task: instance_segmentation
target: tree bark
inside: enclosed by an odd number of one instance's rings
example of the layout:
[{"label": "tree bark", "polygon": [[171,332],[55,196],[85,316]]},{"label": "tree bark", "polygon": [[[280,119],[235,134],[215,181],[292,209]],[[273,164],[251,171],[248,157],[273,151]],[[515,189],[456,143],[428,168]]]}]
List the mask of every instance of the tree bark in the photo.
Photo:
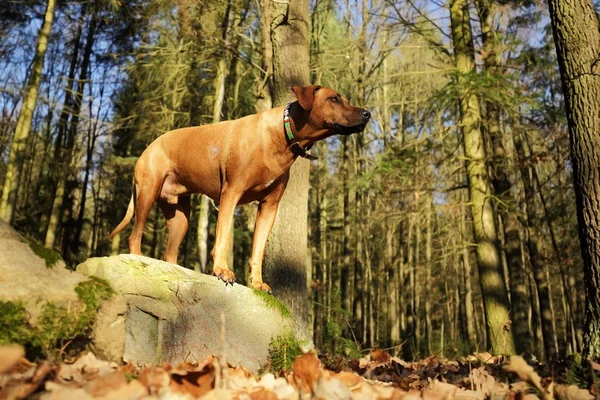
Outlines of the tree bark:
[{"label": "tree bark", "polygon": [[474,237],[477,245],[476,250],[489,342],[495,354],[514,354],[515,349],[512,331],[506,327],[510,320],[508,298],[498,246],[498,238],[495,213],[491,203],[492,191],[491,184],[487,169],[485,144],[481,129],[481,112],[477,96],[466,88],[467,76],[475,71],[475,63],[468,3],[464,0],[452,0],[450,4],[450,17],[455,61],[458,74],[458,83],[461,93],[459,100],[460,108],[460,124],[462,130],[473,222]]},{"label": "tree bark", "polygon": [[591,0],[548,0],[550,14],[566,105],[575,188],[579,234],[584,266],[584,278],[586,293],[586,314],[583,345],[583,356],[594,360],[600,357],[600,121],[600,66],[597,65],[600,52],[600,33],[598,29],[599,21]]},{"label": "tree bark", "polygon": [[[291,168],[288,186],[279,206],[278,214],[266,247],[265,262],[265,281],[269,282],[276,296],[288,306],[301,325],[309,327],[309,314],[311,270],[307,239],[308,226],[307,221],[308,211],[309,161],[305,159],[297,159]],[[268,8],[263,8],[263,16],[269,24],[272,47],[273,73],[273,105],[280,106],[295,100],[290,85],[308,86],[309,82],[309,40],[308,29],[309,11],[308,0],[296,0],[288,4],[272,2]]]},{"label": "tree bark", "polygon": [[48,41],[53,23],[56,0],[48,0],[43,23],[39,35],[30,75],[27,86],[26,93],[23,99],[23,105],[17,123],[9,156],[0,205],[0,217],[12,224],[14,220],[20,181],[20,177],[23,166],[27,139],[30,134],[33,115],[38,98],[39,87],[41,82],[44,65],[45,55],[47,49]]}]

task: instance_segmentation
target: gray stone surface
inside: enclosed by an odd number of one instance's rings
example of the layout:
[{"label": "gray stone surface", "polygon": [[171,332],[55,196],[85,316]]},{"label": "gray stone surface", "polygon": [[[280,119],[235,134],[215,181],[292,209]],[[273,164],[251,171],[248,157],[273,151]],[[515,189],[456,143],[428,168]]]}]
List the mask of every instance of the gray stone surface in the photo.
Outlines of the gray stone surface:
[{"label": "gray stone surface", "polygon": [[[99,277],[108,281],[115,291],[123,295],[127,304],[124,319],[124,359],[140,364],[151,362],[169,362],[173,364],[201,359],[209,355],[217,355],[234,365],[239,365],[256,372],[267,360],[269,343],[273,337],[293,333],[301,340],[307,337],[297,326],[291,318],[282,314],[280,309],[269,305],[251,289],[237,284],[227,286],[216,278],[171,264],[141,256],[121,255],[117,256],[90,259],[78,266],[77,271],[83,275]],[[118,324],[119,315],[113,312],[110,317]],[[312,344],[306,339],[306,348]]]},{"label": "gray stone surface", "polygon": [[75,286],[87,279],[84,275],[66,269],[64,262],[59,261],[52,268],[46,267],[46,261],[34,253],[27,240],[23,238],[7,224],[4,220],[0,219],[0,301],[22,301],[31,317],[31,322],[35,323],[45,302],[52,302],[57,305],[64,306],[80,302],[74,290]]}]

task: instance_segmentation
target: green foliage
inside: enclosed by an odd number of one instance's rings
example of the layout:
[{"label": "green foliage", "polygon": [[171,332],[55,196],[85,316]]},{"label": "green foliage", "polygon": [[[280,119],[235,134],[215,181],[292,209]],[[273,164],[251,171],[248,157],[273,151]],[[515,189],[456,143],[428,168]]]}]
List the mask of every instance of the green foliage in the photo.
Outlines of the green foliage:
[{"label": "green foliage", "polygon": [[80,283],[75,289],[78,296],[81,301],[81,305],[65,307],[50,303],[44,304],[41,314],[34,327],[30,322],[30,317],[21,302],[0,302],[0,344],[18,343],[26,347],[29,354],[40,355],[50,358],[56,358],[62,348],[66,347],[74,340],[86,336],[93,325],[97,311],[102,301],[107,299],[114,293],[106,281],[93,277],[88,280]]},{"label": "green foliage", "polygon": [[35,242],[30,242],[29,245],[35,254],[45,260],[46,266],[48,268],[53,268],[57,262],[62,261],[64,262],[60,254],[51,249],[49,249]]},{"label": "green foliage", "polygon": [[274,309],[272,308],[278,309],[282,317],[291,317],[291,314],[289,310],[285,305],[272,295],[264,291],[257,290],[253,289],[254,294],[262,299],[269,309]]},{"label": "green foliage", "polygon": [[323,351],[332,354],[342,354],[351,358],[357,358],[362,356],[360,345],[352,340],[345,337],[352,334],[344,332],[343,326],[348,325],[352,314],[341,307],[341,297],[339,290],[334,293],[329,312],[330,317],[326,322],[323,332]]},{"label": "green foliage", "polygon": [[593,382],[594,378],[593,375],[593,371],[588,363],[579,353],[575,353],[569,357],[570,359],[566,372],[566,376],[568,384],[577,386],[581,388],[589,388]]},{"label": "green foliage", "polygon": [[267,365],[261,369],[261,373],[268,371],[278,374],[287,372],[291,369],[296,358],[298,356],[303,354],[300,343],[296,339],[293,334],[289,333],[287,335],[278,337],[271,340],[268,351],[269,353]]},{"label": "green foliage", "polygon": [[8,302],[0,301],[0,345],[13,344],[20,344],[24,345],[31,342],[32,330],[28,322],[28,316],[22,302]]}]

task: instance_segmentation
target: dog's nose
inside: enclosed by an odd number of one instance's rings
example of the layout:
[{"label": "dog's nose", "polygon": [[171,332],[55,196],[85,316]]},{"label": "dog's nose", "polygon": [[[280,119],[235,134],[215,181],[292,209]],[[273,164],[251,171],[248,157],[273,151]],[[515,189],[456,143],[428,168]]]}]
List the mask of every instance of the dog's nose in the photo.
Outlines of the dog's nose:
[{"label": "dog's nose", "polygon": [[370,119],[371,115],[371,114],[368,110],[364,110],[363,108],[362,115],[363,119],[366,121]]}]

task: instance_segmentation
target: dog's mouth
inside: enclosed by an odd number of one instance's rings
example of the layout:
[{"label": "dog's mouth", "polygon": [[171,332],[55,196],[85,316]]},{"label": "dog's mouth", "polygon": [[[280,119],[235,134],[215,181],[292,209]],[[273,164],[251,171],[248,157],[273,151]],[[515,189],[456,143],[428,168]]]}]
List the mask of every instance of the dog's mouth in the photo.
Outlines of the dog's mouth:
[{"label": "dog's mouth", "polygon": [[340,124],[339,123],[335,123],[334,122],[333,127],[336,132],[336,133],[343,134],[347,134],[358,133],[362,132],[365,128],[367,124],[368,123],[364,123],[356,125],[349,126]]}]

